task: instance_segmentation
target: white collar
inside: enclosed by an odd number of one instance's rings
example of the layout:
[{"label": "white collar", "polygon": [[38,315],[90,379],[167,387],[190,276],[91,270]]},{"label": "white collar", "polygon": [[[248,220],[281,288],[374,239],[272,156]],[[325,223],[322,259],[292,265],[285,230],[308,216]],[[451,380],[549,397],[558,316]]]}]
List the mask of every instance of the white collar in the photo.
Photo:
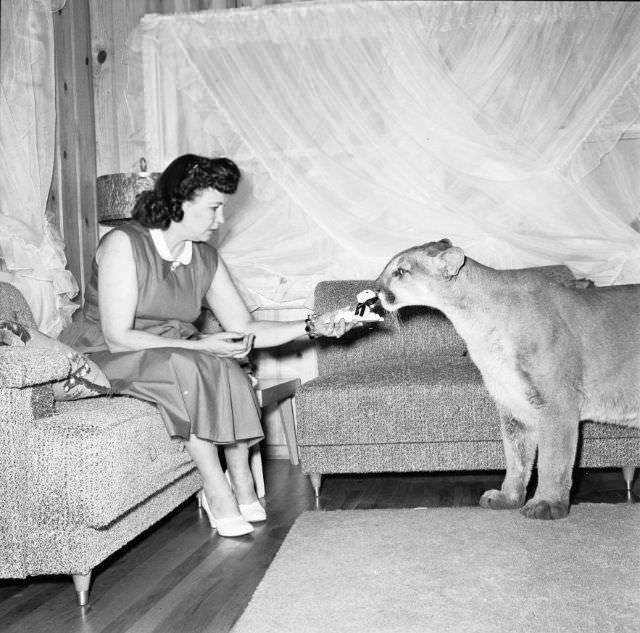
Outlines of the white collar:
[{"label": "white collar", "polygon": [[163,229],[148,229],[155,247],[158,253],[162,259],[172,262],[172,268],[175,269],[181,264],[186,265],[190,263],[192,258],[192,242],[190,241],[185,242],[181,253],[176,257],[173,256],[166,242]]}]

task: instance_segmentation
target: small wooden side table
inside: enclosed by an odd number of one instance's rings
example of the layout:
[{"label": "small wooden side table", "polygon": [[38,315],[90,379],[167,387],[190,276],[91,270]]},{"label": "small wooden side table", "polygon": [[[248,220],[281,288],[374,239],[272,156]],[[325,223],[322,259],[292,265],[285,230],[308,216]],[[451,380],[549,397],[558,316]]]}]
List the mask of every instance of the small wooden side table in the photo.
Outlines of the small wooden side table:
[{"label": "small wooden side table", "polygon": [[[299,464],[295,424],[295,406],[294,402],[295,393],[301,382],[299,378],[262,377],[258,379],[258,385],[254,388],[261,408],[265,408],[272,405],[280,404],[280,416],[291,464],[295,465]],[[259,444],[255,444],[251,449],[250,464],[256,488],[257,495],[260,499],[265,496],[264,478],[263,474],[262,461]]]}]

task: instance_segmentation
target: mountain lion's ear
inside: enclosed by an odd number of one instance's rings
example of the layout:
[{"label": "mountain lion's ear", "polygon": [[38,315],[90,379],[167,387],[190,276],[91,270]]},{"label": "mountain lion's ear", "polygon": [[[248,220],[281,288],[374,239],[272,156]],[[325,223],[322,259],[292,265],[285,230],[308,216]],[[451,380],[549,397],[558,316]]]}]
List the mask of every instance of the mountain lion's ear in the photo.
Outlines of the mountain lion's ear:
[{"label": "mountain lion's ear", "polygon": [[459,247],[451,247],[438,255],[437,259],[439,262],[439,269],[445,278],[451,278],[456,276],[463,265],[465,260],[464,252]]}]

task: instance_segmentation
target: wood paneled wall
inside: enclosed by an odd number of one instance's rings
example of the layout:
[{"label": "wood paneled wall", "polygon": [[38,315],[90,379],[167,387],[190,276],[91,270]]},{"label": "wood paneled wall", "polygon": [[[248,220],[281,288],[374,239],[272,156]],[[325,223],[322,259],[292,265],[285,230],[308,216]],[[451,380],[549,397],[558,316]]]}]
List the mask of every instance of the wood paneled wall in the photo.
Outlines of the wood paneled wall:
[{"label": "wood paneled wall", "polygon": [[127,40],[144,15],[150,13],[171,13],[226,8],[237,3],[229,0],[112,0],[89,0],[91,9],[91,43],[93,66],[93,81],[96,130],[97,174],[137,171],[139,157],[128,137],[126,102],[120,97],[127,80],[124,60],[127,50]]},{"label": "wood paneled wall", "polygon": [[217,9],[230,9],[248,6],[254,7],[278,3],[272,0],[89,0],[91,11],[91,42],[93,66],[93,81],[96,130],[97,175],[120,172],[137,171],[140,159],[128,137],[127,119],[128,114],[121,96],[127,80],[124,59],[127,49],[127,40],[143,16],[150,13],[166,14]]}]

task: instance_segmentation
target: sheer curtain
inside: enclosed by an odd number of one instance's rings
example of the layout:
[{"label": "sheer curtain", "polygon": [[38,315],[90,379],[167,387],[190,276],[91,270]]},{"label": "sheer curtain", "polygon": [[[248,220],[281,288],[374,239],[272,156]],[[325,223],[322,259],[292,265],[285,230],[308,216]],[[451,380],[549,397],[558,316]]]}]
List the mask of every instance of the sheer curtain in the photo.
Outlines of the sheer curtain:
[{"label": "sheer curtain", "polygon": [[70,319],[76,307],[70,300],[77,292],[77,285],[70,272],[65,270],[66,260],[62,239],[45,212],[52,179],[55,143],[55,108],[54,59],[52,11],[52,0],[2,0],[0,91],[0,280],[12,283],[20,289],[29,303],[40,329],[51,336],[57,336]]},{"label": "sheer curtain", "polygon": [[622,134],[640,117],[640,7],[634,3],[536,2],[310,2],[256,9],[145,17],[131,40],[129,101],[133,134],[153,170],[160,170],[178,153],[226,154],[239,162],[245,177],[221,241],[221,250],[252,305],[308,305],[316,281],[328,278],[374,278],[393,253],[419,243],[447,236],[474,258],[496,268],[562,263],[602,284],[640,282],[639,191],[634,185],[640,160],[616,151]]}]

